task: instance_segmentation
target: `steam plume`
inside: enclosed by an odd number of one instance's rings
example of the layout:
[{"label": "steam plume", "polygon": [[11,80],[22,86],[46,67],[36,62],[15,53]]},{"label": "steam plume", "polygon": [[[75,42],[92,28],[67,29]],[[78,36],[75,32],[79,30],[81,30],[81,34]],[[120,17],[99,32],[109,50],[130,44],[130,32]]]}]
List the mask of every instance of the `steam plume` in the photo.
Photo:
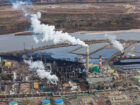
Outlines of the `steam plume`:
[{"label": "steam plume", "polygon": [[12,3],[13,8],[17,10],[22,10],[24,14],[27,13],[25,7],[26,6],[30,6],[28,5],[32,6],[31,2],[29,1],[31,0],[27,0],[23,2],[24,1],[18,0],[10,0],[10,3]]},{"label": "steam plume", "polygon": [[25,6],[29,4],[27,1],[27,0],[26,1],[26,2],[17,1],[13,0],[16,2],[12,2],[13,6],[14,9],[18,9],[22,8],[22,10],[25,16],[30,18],[33,31],[32,29],[32,31],[36,34],[40,34],[41,36],[40,38],[36,37],[38,36],[36,35],[33,36],[36,43],[41,42],[39,41],[44,42],[51,41],[55,44],[60,43],[68,43],[74,45],[80,45],[84,47],[87,47],[88,45],[84,43],[84,42],[79,39],[75,39],[77,38],[71,36],[67,33],[65,33],[61,31],[57,31],[55,30],[55,26],[52,25],[42,24],[40,20],[39,19],[41,18],[41,14],[39,11],[37,14],[33,14],[27,13],[24,7]]},{"label": "steam plume", "polygon": [[35,41],[37,42],[42,41],[42,42],[53,41],[53,43],[57,44],[58,43],[63,43],[61,42],[68,43],[74,45],[80,45],[86,47],[87,47],[87,44],[86,44],[82,41],[80,39],[76,39],[76,38],[71,36],[67,33],[63,33],[62,31],[55,31],[55,26],[42,24],[40,20],[39,20],[41,17],[41,13],[39,12],[36,14],[32,14],[31,18],[31,22],[33,30],[34,33],[42,35],[42,38],[38,38],[35,36],[34,35],[35,39],[39,39]]},{"label": "steam plume", "polygon": [[13,72],[13,80],[16,80],[17,76],[16,72]]},{"label": "steam plume", "polygon": [[20,7],[23,7],[27,4],[25,2],[19,1],[15,1],[17,2],[13,3],[13,8],[16,9],[20,9]]},{"label": "steam plume", "polygon": [[127,53],[128,56],[134,56],[132,57],[137,56],[135,54],[131,53]]},{"label": "steam plume", "polygon": [[123,53],[124,52],[124,48],[122,44],[118,41],[117,41],[115,36],[104,35],[109,39],[109,41],[112,43],[113,47],[114,47]]},{"label": "steam plume", "polygon": [[29,71],[36,71],[38,76],[42,79],[46,78],[49,82],[53,84],[57,84],[58,78],[56,75],[52,75],[50,70],[50,72],[48,72],[46,71],[44,65],[42,61],[37,61],[33,62],[30,60],[25,60],[23,61],[29,65]]}]

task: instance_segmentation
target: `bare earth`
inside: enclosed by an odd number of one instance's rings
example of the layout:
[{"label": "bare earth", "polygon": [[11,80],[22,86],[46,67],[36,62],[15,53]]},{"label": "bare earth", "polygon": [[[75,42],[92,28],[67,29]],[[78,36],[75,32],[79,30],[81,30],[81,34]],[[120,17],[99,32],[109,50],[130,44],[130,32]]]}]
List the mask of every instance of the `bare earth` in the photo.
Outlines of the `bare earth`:
[{"label": "bare earth", "polygon": [[[55,25],[57,29],[60,29],[68,32],[87,31],[111,31],[122,30],[135,29],[139,29],[140,27],[140,2],[138,1],[139,2],[129,3],[108,3],[88,4],[63,4],[43,5],[35,5],[32,7],[27,7],[27,11],[31,13],[41,12],[42,16],[41,21],[46,24]],[[29,30],[30,26],[30,23],[28,19],[24,17],[22,12],[19,10],[15,10],[10,6],[0,6],[0,34],[3,34],[17,32],[28,30]]]}]

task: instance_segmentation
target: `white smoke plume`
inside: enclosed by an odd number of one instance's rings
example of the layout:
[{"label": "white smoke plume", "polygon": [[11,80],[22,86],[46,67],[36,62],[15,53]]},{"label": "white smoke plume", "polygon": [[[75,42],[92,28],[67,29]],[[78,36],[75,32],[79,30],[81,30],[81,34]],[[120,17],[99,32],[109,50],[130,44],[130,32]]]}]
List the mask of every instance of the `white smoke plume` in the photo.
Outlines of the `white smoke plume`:
[{"label": "white smoke plume", "polygon": [[30,5],[28,6],[32,6],[32,4],[30,0],[23,0],[25,1],[21,0],[9,0],[9,1],[12,5],[14,9],[18,9],[25,8],[23,7]]},{"label": "white smoke plume", "polygon": [[13,72],[13,80],[15,81],[17,77],[17,76],[16,72]]},{"label": "white smoke plume", "polygon": [[42,38],[37,38],[35,35],[36,42],[43,41],[41,42],[53,41],[54,44],[60,43],[65,42],[63,43],[68,43],[74,45],[80,45],[86,47],[87,47],[87,44],[86,44],[82,41],[80,39],[76,39],[76,38],[71,36],[67,33],[63,33],[62,31],[55,31],[55,26],[42,24],[40,20],[39,20],[41,17],[41,13],[39,12],[36,14],[32,14],[31,17],[31,22],[33,30],[34,33],[42,35]]},{"label": "white smoke plume", "polygon": [[57,84],[58,78],[56,75],[52,75],[51,72],[50,70],[50,72],[46,71],[44,65],[42,61],[36,61],[34,62],[30,60],[25,60],[23,61],[29,65],[29,71],[36,71],[38,76],[42,79],[46,78],[47,79],[49,83],[53,84]]},{"label": "white smoke plume", "polygon": [[39,42],[38,38],[34,36],[33,38],[36,43],[40,43]]},{"label": "white smoke plume", "polygon": [[51,41],[55,44],[60,43],[68,43],[74,45],[80,45],[84,47],[85,47],[89,46],[79,39],[75,39],[77,38],[71,36],[67,33],[65,33],[61,31],[56,31],[55,26],[52,25],[42,24],[40,20],[39,19],[41,18],[41,14],[39,11],[37,14],[33,14],[27,13],[26,9],[23,7],[28,5],[28,2],[21,2],[17,1],[12,3],[13,4],[13,8],[16,9],[21,9],[23,12],[25,16],[25,17],[29,17],[31,21],[31,24],[33,29],[32,31],[36,34],[40,34],[41,36],[41,38],[38,38],[37,35],[32,36],[35,38],[33,38],[35,41],[37,43],[41,41],[42,42],[46,42]]},{"label": "white smoke plume", "polygon": [[20,9],[26,5],[26,2],[18,1],[11,3],[13,4],[13,8],[16,9]]},{"label": "white smoke plume", "polygon": [[116,40],[116,36],[107,35],[107,34],[104,36],[108,38],[106,39],[110,39],[108,40],[112,43],[113,47],[114,47],[123,53],[124,52],[124,48],[122,44],[118,41]]},{"label": "white smoke plume", "polygon": [[32,5],[30,1],[22,1],[14,0],[10,0],[10,1],[12,4],[13,9],[17,10],[21,10],[23,13],[25,17],[25,14],[28,13],[25,7],[29,6],[32,7]]},{"label": "white smoke plume", "polygon": [[127,53],[128,56],[133,56],[131,57],[137,56],[135,54],[131,53]]}]

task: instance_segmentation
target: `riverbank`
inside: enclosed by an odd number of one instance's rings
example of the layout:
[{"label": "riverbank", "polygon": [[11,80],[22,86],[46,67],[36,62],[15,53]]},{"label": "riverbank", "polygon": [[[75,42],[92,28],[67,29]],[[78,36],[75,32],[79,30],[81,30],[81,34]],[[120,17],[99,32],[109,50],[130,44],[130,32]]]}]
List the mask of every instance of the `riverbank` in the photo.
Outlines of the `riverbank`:
[{"label": "riverbank", "polygon": [[[81,34],[79,35],[86,34],[91,35],[104,34],[113,34],[122,33],[135,32],[140,32],[140,29],[132,29],[128,30],[123,30],[109,31],[79,31],[71,33],[69,34],[76,34],[74,35],[79,34],[77,35]],[[8,33],[16,36],[24,36],[33,35],[33,32],[31,31],[25,31],[21,32],[10,33]],[[2,35],[4,35],[3,33]],[[5,35],[7,35],[6,33]]]},{"label": "riverbank", "polygon": [[127,30],[123,30],[109,31],[79,31],[74,33],[79,34],[86,34],[90,35],[99,34],[113,34],[117,33],[130,32],[140,32],[140,29],[131,29]]}]

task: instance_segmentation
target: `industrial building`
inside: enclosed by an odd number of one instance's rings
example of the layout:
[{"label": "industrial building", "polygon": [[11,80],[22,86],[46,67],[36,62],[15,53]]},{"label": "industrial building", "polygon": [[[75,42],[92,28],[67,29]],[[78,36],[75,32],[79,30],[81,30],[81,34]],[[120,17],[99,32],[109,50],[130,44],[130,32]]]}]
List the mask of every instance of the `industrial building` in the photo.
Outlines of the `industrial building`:
[{"label": "industrial building", "polygon": [[[122,80],[125,79],[125,75],[119,75],[117,71],[112,68],[109,64],[105,63],[105,59],[103,60],[102,56],[99,56],[97,65],[92,62],[89,62],[90,58],[90,54],[92,54],[108,45],[108,43],[104,44],[105,43],[97,43],[96,46],[97,47],[93,50],[92,48],[94,45],[86,49],[81,48],[81,49],[74,50],[70,53],[76,54],[74,53],[78,53],[80,54],[79,58],[71,60],[72,59],[63,59],[55,58],[48,54],[46,54],[40,51],[39,53],[35,53],[35,55],[33,52],[16,55],[5,55],[1,56],[0,69],[1,74],[0,79],[1,80],[0,85],[0,99],[5,101],[4,97],[17,97],[27,97],[28,99],[23,100],[23,99],[19,101],[19,99],[15,100],[11,100],[10,99],[9,104],[14,103],[18,105],[22,103],[26,104],[32,102],[32,98],[30,101],[28,97],[43,97],[35,101],[40,104],[45,105],[65,105],[67,99],[63,98],[61,100],[60,96],[68,97],[74,97],[80,95],[94,95],[96,96],[100,92],[104,94],[109,94],[111,90],[116,90],[128,88],[130,83],[126,84],[127,83]],[[116,97],[115,99],[112,95],[106,95],[107,99],[106,97],[103,101],[96,99],[96,97],[93,98],[92,101],[88,102],[82,100],[81,103],[100,103],[104,102],[107,103],[111,103],[112,105],[116,105],[115,103],[119,102],[122,103],[132,103],[131,98],[125,99],[126,96],[121,94],[120,97],[123,97],[121,98],[117,98],[120,96]],[[48,76],[56,75],[58,78],[57,84],[50,82],[48,78],[43,78],[39,76],[38,71],[36,71],[41,62],[42,62],[44,66],[43,71],[51,74]],[[35,66],[33,69],[29,63],[26,63],[29,62]],[[54,97],[60,97],[51,99],[52,95]],[[103,95],[99,96],[103,98]],[[45,98],[46,96],[50,98]],[[73,105],[71,104],[69,102],[69,105]],[[80,105],[80,102],[78,102],[79,104]],[[91,47],[92,51],[90,49]],[[35,63],[36,65],[33,64]],[[136,81],[136,76],[135,79]]]},{"label": "industrial building", "polygon": [[123,105],[129,105],[133,104],[130,98],[130,97],[125,94],[119,93],[121,92],[112,92],[108,97],[111,103],[111,105],[120,105],[118,104]]}]

